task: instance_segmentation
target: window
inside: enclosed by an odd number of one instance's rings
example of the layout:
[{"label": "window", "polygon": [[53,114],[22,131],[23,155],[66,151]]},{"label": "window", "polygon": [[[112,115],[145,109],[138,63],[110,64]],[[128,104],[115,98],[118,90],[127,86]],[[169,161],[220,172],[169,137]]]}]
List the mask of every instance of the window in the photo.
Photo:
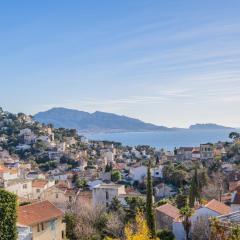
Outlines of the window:
[{"label": "window", "polygon": [[27,189],[27,184],[23,184],[23,189]]},{"label": "window", "polygon": [[58,198],[58,193],[56,193],[56,198]]},{"label": "window", "polygon": [[72,196],[69,196],[69,202],[72,202]]},{"label": "window", "polygon": [[40,189],[37,189],[36,192],[39,193],[40,193]]},{"label": "window", "polygon": [[40,224],[37,224],[37,232],[40,232]]},{"label": "window", "polygon": [[43,232],[44,228],[44,223],[41,223],[41,229]]},{"label": "window", "polygon": [[65,235],[63,229],[62,232],[62,239],[64,239]]},{"label": "window", "polygon": [[106,200],[110,199],[109,198],[109,194],[106,190]]}]

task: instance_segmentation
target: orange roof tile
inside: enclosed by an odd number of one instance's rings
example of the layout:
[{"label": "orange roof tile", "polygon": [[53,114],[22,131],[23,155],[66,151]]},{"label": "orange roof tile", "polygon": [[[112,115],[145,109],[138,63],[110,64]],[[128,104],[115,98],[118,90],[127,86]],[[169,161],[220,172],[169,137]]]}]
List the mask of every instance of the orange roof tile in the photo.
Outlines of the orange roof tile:
[{"label": "orange roof tile", "polygon": [[35,203],[28,205],[20,206],[18,209],[17,217],[18,215],[17,222],[20,224],[28,226],[32,226],[37,224],[43,222],[49,221],[56,218],[62,217],[64,214],[63,212],[48,201],[43,201],[41,202]]},{"label": "orange roof tile", "polygon": [[174,219],[178,219],[180,217],[180,213],[179,209],[172,205],[168,203],[167,203],[163,205],[162,205],[155,209],[160,212],[161,212],[170,217]]},{"label": "orange roof tile", "polygon": [[210,209],[222,215],[230,213],[231,209],[231,208],[221,202],[218,201],[214,199],[212,200],[205,205],[205,207]]},{"label": "orange roof tile", "polygon": [[5,173],[11,171],[9,169],[3,166],[0,166],[0,173]]},{"label": "orange roof tile", "polygon": [[45,186],[48,182],[47,180],[41,179],[37,179],[32,182],[32,187],[39,188],[44,188]]}]

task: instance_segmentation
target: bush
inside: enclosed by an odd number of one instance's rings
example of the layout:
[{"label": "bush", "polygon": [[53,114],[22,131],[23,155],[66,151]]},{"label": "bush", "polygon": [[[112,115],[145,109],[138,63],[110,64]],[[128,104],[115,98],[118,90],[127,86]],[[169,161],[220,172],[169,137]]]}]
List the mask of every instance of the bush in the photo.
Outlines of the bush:
[{"label": "bush", "polygon": [[2,189],[0,189],[0,239],[3,240],[16,240],[17,238],[17,229],[16,225],[17,217],[16,211],[17,203],[17,199],[16,195],[8,192]]},{"label": "bush", "polygon": [[170,230],[166,229],[163,229],[157,232],[157,237],[162,240],[175,240],[175,236],[174,235]]}]

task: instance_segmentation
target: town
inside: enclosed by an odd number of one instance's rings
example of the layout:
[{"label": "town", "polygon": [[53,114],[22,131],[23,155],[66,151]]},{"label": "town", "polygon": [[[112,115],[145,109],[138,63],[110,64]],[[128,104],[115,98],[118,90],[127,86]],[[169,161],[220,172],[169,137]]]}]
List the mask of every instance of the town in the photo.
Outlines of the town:
[{"label": "town", "polygon": [[[16,213],[12,213],[16,219],[16,226],[10,224],[19,240],[86,239],[122,239],[126,231],[126,226],[149,211],[148,198],[150,191],[154,223],[154,235],[162,239],[174,239],[178,240],[187,239],[240,239],[240,134],[236,132],[229,132],[229,142],[203,143],[199,146],[183,146],[170,151],[166,149],[158,149],[148,146],[124,146],[120,143],[105,141],[94,141],[79,135],[75,129],[54,128],[51,124],[47,125],[39,123],[29,116],[22,113],[12,114],[0,108],[0,216],[2,222],[8,219],[4,214],[3,209],[16,205]],[[0,240],[4,233],[1,222],[0,227]],[[11,202],[16,198],[16,204]]]}]

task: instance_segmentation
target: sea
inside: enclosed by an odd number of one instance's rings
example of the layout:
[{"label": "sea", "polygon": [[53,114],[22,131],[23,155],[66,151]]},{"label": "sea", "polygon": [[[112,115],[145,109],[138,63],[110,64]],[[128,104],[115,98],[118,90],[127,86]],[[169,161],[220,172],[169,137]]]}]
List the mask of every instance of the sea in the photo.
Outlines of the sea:
[{"label": "sea", "polygon": [[167,131],[143,132],[133,132],[111,133],[103,133],[87,134],[86,137],[91,140],[104,140],[120,142],[124,145],[132,146],[143,145],[149,145],[158,149],[165,148],[163,149],[172,150],[176,147],[191,147],[198,146],[203,143],[215,143],[219,141],[231,141],[228,136],[233,130],[229,129],[209,130],[189,130],[185,130]]}]

